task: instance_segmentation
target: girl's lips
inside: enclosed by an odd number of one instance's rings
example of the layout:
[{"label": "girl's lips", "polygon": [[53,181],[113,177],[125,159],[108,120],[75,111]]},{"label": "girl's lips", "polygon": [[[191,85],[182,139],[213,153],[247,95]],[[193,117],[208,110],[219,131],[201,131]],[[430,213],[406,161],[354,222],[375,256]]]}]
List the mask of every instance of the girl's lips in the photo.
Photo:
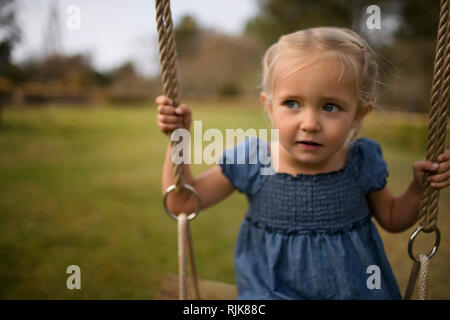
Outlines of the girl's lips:
[{"label": "girl's lips", "polygon": [[303,149],[306,150],[315,150],[321,147],[322,145],[318,143],[311,141],[300,141],[296,143]]}]

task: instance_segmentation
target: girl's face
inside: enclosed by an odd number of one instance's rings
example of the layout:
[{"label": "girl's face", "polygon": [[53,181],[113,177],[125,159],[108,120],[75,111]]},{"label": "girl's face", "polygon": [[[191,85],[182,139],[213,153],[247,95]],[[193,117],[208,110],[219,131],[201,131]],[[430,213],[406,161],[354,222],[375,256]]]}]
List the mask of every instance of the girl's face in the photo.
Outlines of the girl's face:
[{"label": "girl's face", "polygon": [[339,74],[340,67],[334,60],[325,58],[289,74],[293,66],[287,61],[278,61],[273,74],[275,80],[270,102],[265,92],[261,93],[261,99],[275,127],[279,129],[279,167],[287,171],[292,171],[298,173],[316,173],[332,171],[340,169],[345,161],[345,152],[343,148],[351,129],[355,127],[364,116],[371,110],[371,106],[364,106],[358,111],[358,101],[354,77],[347,74]]}]

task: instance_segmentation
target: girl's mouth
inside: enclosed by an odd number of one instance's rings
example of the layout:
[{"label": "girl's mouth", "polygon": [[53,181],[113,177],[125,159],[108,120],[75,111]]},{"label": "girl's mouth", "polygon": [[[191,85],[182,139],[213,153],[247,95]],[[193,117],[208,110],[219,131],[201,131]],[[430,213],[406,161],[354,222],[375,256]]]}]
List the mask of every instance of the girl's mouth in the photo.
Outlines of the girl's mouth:
[{"label": "girl's mouth", "polygon": [[302,149],[307,150],[315,150],[321,147],[323,145],[314,141],[304,140],[301,141],[297,141],[297,145],[298,143],[300,145]]}]

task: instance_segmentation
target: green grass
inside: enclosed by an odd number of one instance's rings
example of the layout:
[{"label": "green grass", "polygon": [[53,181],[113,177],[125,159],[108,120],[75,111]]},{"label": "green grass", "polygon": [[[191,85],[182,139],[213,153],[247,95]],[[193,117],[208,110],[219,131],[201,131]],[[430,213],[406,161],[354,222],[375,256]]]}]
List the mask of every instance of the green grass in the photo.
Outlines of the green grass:
[{"label": "green grass", "polygon": [[[0,130],[0,299],[154,299],[165,273],[177,273],[176,223],[163,212],[161,190],[161,171],[168,139],[157,130],[155,107],[116,107],[80,108],[51,105],[39,109],[7,108],[3,115],[5,124]],[[236,192],[224,201],[202,212],[191,224],[199,276],[207,279],[234,283],[233,262],[233,251],[238,228],[247,208],[246,197]],[[421,136],[411,135],[412,121],[405,119],[405,115],[370,115],[363,133],[381,142],[390,170],[389,184],[395,193],[401,193],[410,182],[413,162],[423,158],[423,142],[416,142]],[[223,132],[227,128],[267,128],[262,109],[242,103],[219,103],[212,106],[204,103],[192,104],[195,120],[203,120],[203,129],[218,128]],[[441,210],[439,222],[442,234],[441,246],[431,265],[430,299],[450,299],[450,276],[448,272],[450,261],[450,247],[447,240],[450,233],[450,192],[446,190],[441,193]],[[387,252],[402,290],[405,286],[411,264],[406,251],[407,241],[412,229],[399,235],[381,232]],[[81,290],[67,290],[66,285],[66,268],[73,263],[81,267]],[[426,132],[425,119],[420,117],[413,123],[419,133]],[[208,165],[192,165],[192,172],[196,175],[207,169]],[[431,245],[431,239],[422,245],[426,252]]]}]

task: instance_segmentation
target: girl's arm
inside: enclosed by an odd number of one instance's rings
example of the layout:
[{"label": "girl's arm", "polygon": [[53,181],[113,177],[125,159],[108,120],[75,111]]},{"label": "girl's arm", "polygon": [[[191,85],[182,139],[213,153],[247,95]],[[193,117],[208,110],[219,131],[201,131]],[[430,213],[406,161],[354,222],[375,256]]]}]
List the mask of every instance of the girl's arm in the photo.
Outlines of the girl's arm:
[{"label": "girl's arm", "polygon": [[[193,178],[188,164],[184,164],[184,183],[193,186],[196,190],[201,200],[202,204],[201,208],[204,209],[224,199],[236,189],[222,172],[222,168],[218,165],[203,173],[197,177]],[[162,132],[166,134],[175,129],[180,128],[190,129],[191,116],[191,112],[188,106],[183,104],[175,109],[171,105],[171,100],[164,96],[160,96],[156,100],[158,107],[157,123]],[[197,209],[197,200],[194,194],[188,190],[172,191],[167,198],[167,206],[170,211],[176,214],[183,212],[189,214]],[[171,185],[175,183],[173,168],[171,158],[171,146],[169,141],[163,168],[162,181],[162,193],[164,194],[166,189]]]},{"label": "girl's arm", "polygon": [[373,214],[382,227],[391,232],[400,232],[406,230],[415,224],[418,218],[422,193],[422,180],[425,171],[430,172],[428,179],[432,187],[439,189],[447,187],[450,183],[450,150],[447,150],[438,157],[438,166],[433,166],[433,163],[425,160],[413,163],[414,178],[404,193],[397,197],[393,195],[386,185],[382,190],[371,192],[368,197],[370,206]]},{"label": "girl's arm", "polygon": [[[205,209],[219,202],[224,199],[236,189],[222,172],[222,168],[218,165],[204,172],[195,178],[192,177],[189,165],[185,164],[184,167],[184,182],[194,187],[201,200],[201,209]],[[197,208],[197,199],[191,191],[187,190],[180,190],[179,192],[175,191],[171,192],[167,199],[167,205],[170,211],[176,214],[183,212],[188,214],[194,212]],[[162,187],[162,193],[164,194],[166,189],[175,182],[172,165],[170,157],[170,152],[171,148],[169,143],[165,160],[163,172]]]}]

